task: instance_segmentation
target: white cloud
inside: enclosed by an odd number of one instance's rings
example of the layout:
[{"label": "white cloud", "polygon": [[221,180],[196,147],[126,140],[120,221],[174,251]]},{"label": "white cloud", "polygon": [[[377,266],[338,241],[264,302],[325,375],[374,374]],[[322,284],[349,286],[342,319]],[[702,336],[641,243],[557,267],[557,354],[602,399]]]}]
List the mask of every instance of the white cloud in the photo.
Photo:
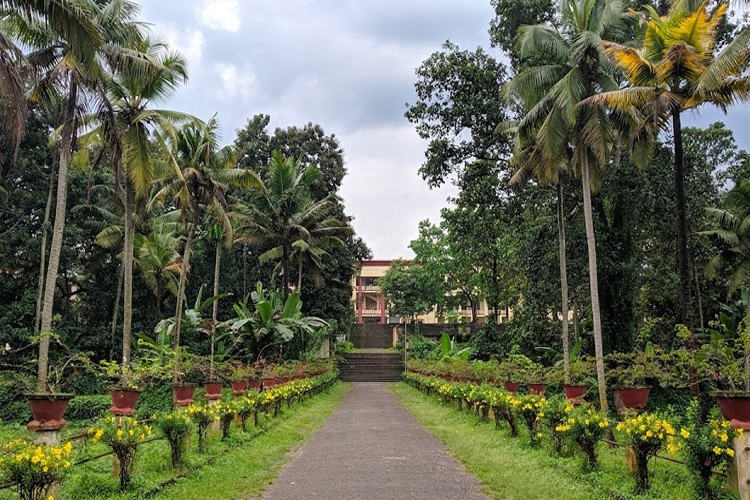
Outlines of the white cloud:
[{"label": "white cloud", "polygon": [[239,4],[239,0],[203,0],[200,6],[197,6],[197,15],[200,21],[205,25],[213,29],[231,32],[235,32],[239,31],[241,18]]},{"label": "white cloud", "polygon": [[256,75],[250,67],[239,68],[235,65],[226,63],[216,63],[213,67],[221,82],[221,87],[217,91],[219,99],[236,101],[237,100],[247,101],[256,96],[258,92],[257,79]]},{"label": "white cloud", "polygon": [[418,222],[428,218],[435,222],[439,221],[441,208],[446,205],[446,197],[457,194],[453,185],[431,191],[417,173],[423,159],[424,143],[409,124],[401,126],[386,126],[360,130],[352,134],[342,134],[340,138],[347,162],[348,174],[344,180],[341,191],[348,212],[355,215],[354,228],[371,248],[376,259],[407,258],[414,257],[407,244],[418,235]]},{"label": "white cloud", "polygon": [[179,51],[189,61],[189,71],[193,72],[201,65],[205,46],[205,38],[203,34],[199,29],[185,30],[181,30],[172,24],[165,24],[157,27],[155,31],[158,39],[163,41],[173,50]]}]

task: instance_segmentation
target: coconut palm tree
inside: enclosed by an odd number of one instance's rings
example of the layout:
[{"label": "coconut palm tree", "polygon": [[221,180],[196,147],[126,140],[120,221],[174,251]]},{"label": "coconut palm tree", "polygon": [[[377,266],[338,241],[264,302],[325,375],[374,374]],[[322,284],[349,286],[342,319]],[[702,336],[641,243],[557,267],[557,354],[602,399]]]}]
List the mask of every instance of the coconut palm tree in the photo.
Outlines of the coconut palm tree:
[{"label": "coconut palm tree", "polygon": [[181,257],[179,252],[182,242],[180,236],[173,230],[163,223],[156,223],[148,234],[136,234],[134,240],[135,254],[135,265],[140,271],[144,281],[156,298],[156,307],[158,319],[162,319],[162,308],[165,291],[177,296],[178,279],[181,268]]},{"label": "coconut palm tree", "polygon": [[[156,163],[169,154],[165,143],[156,138],[174,135],[176,124],[195,119],[184,113],[152,108],[173,95],[176,88],[187,80],[186,61],[179,53],[171,52],[161,43],[145,39],[133,46],[133,50],[147,61],[147,65],[132,62],[121,64],[113,74],[102,83],[100,91],[100,104],[96,111],[99,128],[93,132],[101,135],[112,158],[115,174],[116,190],[124,207],[123,227],[123,302],[122,365],[124,370],[130,364],[132,329],[132,299],[136,218],[138,207],[145,209],[144,201],[152,184],[156,178]],[[124,188],[124,195],[120,194],[120,177]]]},{"label": "coconut palm tree", "polygon": [[674,0],[666,16],[661,16],[648,4],[643,15],[645,28],[636,48],[611,41],[604,42],[605,52],[624,73],[628,82],[628,87],[605,92],[590,99],[592,103],[606,106],[638,118],[636,126],[628,130],[634,161],[644,165],[652,156],[655,139],[659,131],[671,126],[674,139],[674,173],[677,231],[677,258],[680,278],[681,320],[692,332],[693,318],[689,261],[687,215],[684,181],[684,166],[681,116],[682,112],[710,103],[725,111],[734,102],[747,100],[750,95],[750,80],[744,73],[750,61],[750,29],[744,28],[721,52],[716,53],[717,29],[727,11],[727,3],[720,3],[710,12],[708,2],[695,0]]},{"label": "coconut palm tree", "polygon": [[338,203],[335,195],[330,195],[316,202],[310,194],[310,188],[321,179],[320,171],[312,165],[301,169],[293,158],[285,158],[279,152],[274,152],[270,161],[266,177],[262,182],[259,190],[239,221],[238,242],[267,249],[259,258],[261,262],[277,262],[276,270],[282,277],[283,295],[285,300],[289,293],[290,271],[295,253],[299,256],[316,246],[322,249],[324,244],[335,244],[335,238],[351,233],[351,229],[336,214]]},{"label": "coconut palm tree", "polygon": [[620,1],[604,0],[563,0],[561,4],[562,26],[560,30],[547,25],[526,26],[519,30],[517,42],[519,56],[526,57],[541,50],[549,58],[546,63],[525,68],[504,88],[504,95],[523,106],[525,114],[515,127],[520,155],[517,161],[544,179],[556,179],[568,164],[581,175],[588,254],[590,290],[600,408],[606,412],[607,406],[598,287],[596,250],[591,199],[591,190],[599,186],[598,168],[607,164],[613,137],[608,117],[601,109],[578,106],[585,99],[600,92],[618,87],[607,70],[607,63],[601,44],[602,39],[619,39],[625,32],[624,6]]},{"label": "coconut palm tree", "polygon": [[[156,200],[165,200],[171,196],[171,201],[180,211],[181,220],[186,227],[187,233],[183,253],[173,331],[173,343],[177,357],[179,355],[181,327],[183,315],[185,291],[192,245],[204,215],[208,214],[216,224],[220,225],[228,240],[232,240],[234,232],[228,214],[228,204],[225,194],[230,188],[259,189],[262,183],[255,172],[236,168],[237,164],[234,149],[230,146],[219,148],[218,123],[215,116],[205,123],[191,122],[179,129],[171,140],[172,154],[169,160],[171,168],[170,175],[158,181],[161,186],[155,197]],[[177,381],[179,367],[175,364],[174,380]]]},{"label": "coconut palm tree", "polygon": [[[37,390],[41,392],[47,389],[50,337],[52,326],[53,310],[67,204],[67,189],[68,171],[74,147],[74,136],[82,122],[83,110],[91,99],[92,91],[109,68],[129,60],[138,65],[145,65],[144,61],[126,48],[127,44],[140,38],[140,24],[134,21],[137,11],[137,5],[126,0],[113,0],[99,3],[79,1],[64,2],[52,0],[21,2],[7,0],[0,6],[17,7],[11,34],[20,44],[32,48],[26,59],[37,76],[31,94],[33,100],[43,103],[60,94],[64,95],[58,127],[55,136],[58,140],[58,158],[55,214],[45,279],[40,327],[40,339],[37,381]],[[67,15],[62,11],[66,6],[75,12],[75,16]],[[66,18],[71,24],[65,24]]]}]

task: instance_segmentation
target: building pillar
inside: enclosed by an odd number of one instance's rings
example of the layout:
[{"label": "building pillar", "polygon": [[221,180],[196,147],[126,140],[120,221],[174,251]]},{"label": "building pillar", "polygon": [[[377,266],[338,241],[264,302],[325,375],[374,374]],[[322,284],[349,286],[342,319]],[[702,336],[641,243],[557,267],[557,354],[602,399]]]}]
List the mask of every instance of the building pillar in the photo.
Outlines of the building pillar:
[{"label": "building pillar", "polygon": [[381,294],[380,299],[380,304],[381,312],[380,323],[382,324],[386,324],[386,309],[385,300],[383,296]]},{"label": "building pillar", "polygon": [[358,278],[357,295],[358,319],[358,323],[361,324],[363,323],[363,279],[361,276]]}]

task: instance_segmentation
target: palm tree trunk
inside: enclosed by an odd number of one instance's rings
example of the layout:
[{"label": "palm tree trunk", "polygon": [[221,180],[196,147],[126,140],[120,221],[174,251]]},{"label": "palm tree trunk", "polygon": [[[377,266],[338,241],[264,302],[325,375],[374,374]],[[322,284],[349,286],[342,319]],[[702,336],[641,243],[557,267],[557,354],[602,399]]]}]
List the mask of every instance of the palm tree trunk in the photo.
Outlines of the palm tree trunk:
[{"label": "palm tree trunk", "polygon": [[124,278],[123,295],[123,322],[122,345],[122,379],[123,383],[127,383],[127,376],[131,355],[132,321],[132,303],[133,281],[134,255],[134,235],[135,231],[134,224],[134,203],[133,196],[134,188],[127,172],[125,175],[125,202],[124,225],[123,254],[123,274]]},{"label": "palm tree trunk", "polygon": [[597,377],[600,407],[601,412],[608,412],[602,341],[602,335],[598,289],[597,262],[590,184],[590,176],[588,164],[587,152],[582,147],[581,156],[581,172],[583,192],[585,226],[588,251],[589,275],[595,351]]},{"label": "palm tree trunk", "polygon": [[672,113],[674,144],[674,173],[676,208],[677,238],[677,257],[680,280],[680,293],[681,319],[683,323],[692,333],[693,329],[693,315],[691,297],[691,279],[688,258],[688,238],[687,215],[684,180],[685,175],[680,110],[676,108]]},{"label": "palm tree trunk", "polygon": [[164,285],[163,285],[161,276],[157,274],[156,279],[156,304],[157,318],[160,322],[163,318],[162,308],[163,300],[163,289]]},{"label": "palm tree trunk", "polygon": [[173,345],[176,359],[174,363],[173,378],[174,383],[179,383],[179,354],[181,327],[184,307],[183,305],[185,294],[187,276],[189,265],[190,253],[192,241],[195,233],[195,229],[197,222],[193,221],[190,225],[184,249],[177,296],[177,303],[175,313],[175,318],[173,334]]},{"label": "palm tree trunk", "polygon": [[34,326],[35,333],[40,333],[42,305],[44,293],[45,275],[45,269],[47,257],[47,242],[49,230],[49,224],[56,183],[56,170],[53,166],[50,173],[50,180],[44,218],[42,225],[42,233],[40,249],[40,260],[38,286]]},{"label": "palm tree trunk", "polygon": [[301,294],[302,281],[303,261],[302,257],[302,253],[300,250],[298,257],[298,276],[297,291]]},{"label": "palm tree trunk", "polygon": [[[211,338],[210,376],[210,380],[214,381],[214,362],[215,344],[216,326],[218,318],[218,309],[219,301],[215,300],[213,303],[212,315]],[[219,293],[219,284],[221,257],[221,241],[217,240],[216,246],[213,291],[213,296],[216,297]]]},{"label": "palm tree trunk", "polygon": [[557,190],[558,197],[557,202],[557,209],[559,244],[559,260],[561,287],[562,325],[562,341],[565,382],[570,384],[570,356],[569,341],[568,320],[569,306],[567,272],[566,245],[563,194],[562,184],[558,179]]},{"label": "palm tree trunk", "polygon": [[109,361],[114,360],[114,351],[117,323],[119,315],[119,310],[124,278],[124,268],[121,263],[118,277],[117,288],[113,308],[111,327],[110,345],[109,356]]},{"label": "palm tree trunk", "polygon": [[44,294],[40,330],[40,338],[37,380],[37,392],[46,392],[48,388],[48,373],[50,338],[52,331],[52,324],[54,299],[63,239],[63,234],[65,223],[67,196],[68,172],[72,152],[77,92],[77,85],[74,78],[70,77],[68,95],[63,118],[59,160],[55,212],[55,218],[53,227],[49,258],[45,279]]},{"label": "palm tree trunk", "polygon": [[283,282],[283,298],[285,301],[288,296],[288,282],[289,284],[288,276],[289,258],[289,254],[288,250],[284,244],[282,251],[283,253],[282,258],[282,262],[283,270],[282,268]]}]

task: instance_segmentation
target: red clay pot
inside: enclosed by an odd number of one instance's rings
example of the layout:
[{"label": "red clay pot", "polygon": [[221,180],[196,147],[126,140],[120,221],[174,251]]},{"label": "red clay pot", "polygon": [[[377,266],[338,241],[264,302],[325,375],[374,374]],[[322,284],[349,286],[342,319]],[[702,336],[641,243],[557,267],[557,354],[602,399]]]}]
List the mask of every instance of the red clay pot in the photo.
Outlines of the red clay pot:
[{"label": "red clay pot", "polygon": [[519,390],[520,384],[521,383],[509,381],[504,381],[503,385],[506,391],[513,393],[515,393]]},{"label": "red clay pot", "polygon": [[251,390],[259,390],[261,386],[261,380],[250,380],[248,383],[248,388]]},{"label": "red clay pot", "polygon": [[27,429],[34,431],[58,430],[68,426],[67,422],[63,417],[69,402],[74,396],[73,394],[27,394],[26,396],[30,404],[33,420],[27,425]]},{"label": "red clay pot", "polygon": [[279,384],[277,383],[278,379],[264,379],[262,382],[262,387],[264,390],[267,389],[275,387],[275,386]]},{"label": "red clay pot", "polygon": [[232,391],[234,396],[240,396],[244,394],[247,390],[248,382],[243,380],[237,380],[231,382]]},{"label": "red clay pot", "polygon": [[543,395],[546,389],[546,384],[542,383],[529,383],[531,384],[527,384],[527,389],[528,387],[530,393],[535,394]]},{"label": "red clay pot", "polygon": [[568,400],[574,403],[579,404],[583,402],[583,397],[588,390],[588,386],[584,385],[567,385],[567,384],[563,386],[564,392]]},{"label": "red clay pot", "polygon": [[206,382],[204,385],[205,392],[204,397],[208,400],[217,400],[221,399],[222,382]]},{"label": "red clay pot", "polygon": [[628,387],[626,388],[622,388],[616,389],[616,393],[625,409],[643,409],[647,404],[650,388],[646,387]]},{"label": "red clay pot", "polygon": [[110,392],[113,404],[109,411],[112,415],[119,416],[132,416],[135,412],[135,406],[138,400],[141,391],[135,389],[117,388],[111,388]]},{"label": "red clay pot", "polygon": [[194,403],[193,398],[194,392],[196,387],[195,384],[183,384],[181,385],[173,385],[173,390],[174,404],[178,406],[184,406]]},{"label": "red clay pot", "polygon": [[750,430],[750,393],[743,392],[739,393],[725,392],[721,392],[713,394],[725,419],[729,421],[733,428],[745,430]]}]

